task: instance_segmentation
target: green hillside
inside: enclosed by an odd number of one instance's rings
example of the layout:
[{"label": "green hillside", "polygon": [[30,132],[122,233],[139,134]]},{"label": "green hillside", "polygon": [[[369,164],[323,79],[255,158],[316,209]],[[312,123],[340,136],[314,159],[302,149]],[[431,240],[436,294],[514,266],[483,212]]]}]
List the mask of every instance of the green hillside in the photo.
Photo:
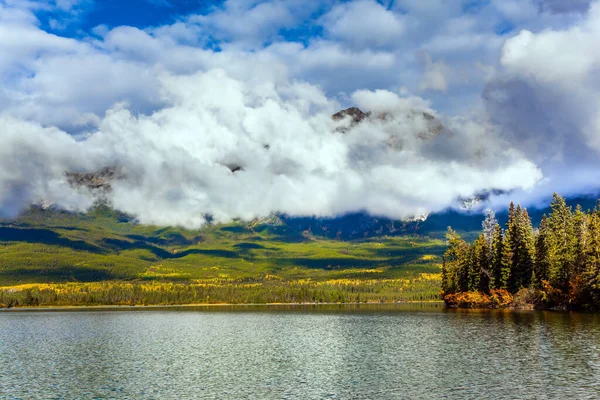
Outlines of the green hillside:
[{"label": "green hillside", "polygon": [[354,241],[338,241],[291,233],[263,225],[255,227],[242,223],[206,227],[196,231],[140,225],[126,216],[104,207],[98,207],[86,214],[76,214],[53,210],[32,209],[15,221],[1,221],[0,229],[0,305],[128,304],[169,304],[176,303],[233,302],[381,301],[426,300],[437,299],[439,295],[441,255],[445,246],[443,241],[414,236],[386,237]]}]

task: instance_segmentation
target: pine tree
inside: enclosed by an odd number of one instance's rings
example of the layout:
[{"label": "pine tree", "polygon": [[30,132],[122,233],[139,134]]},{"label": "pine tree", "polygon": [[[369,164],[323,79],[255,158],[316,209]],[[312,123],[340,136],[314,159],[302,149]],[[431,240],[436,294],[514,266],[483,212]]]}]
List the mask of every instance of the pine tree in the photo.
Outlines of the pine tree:
[{"label": "pine tree", "polygon": [[567,206],[565,199],[555,193],[551,204],[552,212],[548,220],[548,225],[550,229],[549,241],[550,265],[549,276],[552,286],[561,290],[565,293],[569,293],[569,282],[573,268],[576,248],[576,238],[574,230],[574,223],[571,208]]},{"label": "pine tree", "polygon": [[576,240],[576,248],[573,269],[572,273],[578,276],[583,273],[586,267],[587,249],[589,239],[588,224],[589,216],[584,213],[580,205],[577,205],[573,218],[574,228]]},{"label": "pine tree", "polygon": [[506,289],[507,281],[510,268],[510,254],[501,228],[499,224],[496,224],[493,237],[493,245],[492,243],[493,250],[491,264],[491,286],[495,289]]},{"label": "pine tree", "polygon": [[589,221],[588,228],[589,238],[586,249],[586,267],[584,273],[585,281],[593,303],[590,305],[600,309],[600,210],[596,210],[589,215]]},{"label": "pine tree", "polygon": [[490,284],[490,262],[488,245],[485,233],[482,233],[475,242],[473,246],[473,267],[471,273],[471,286],[473,291],[478,291],[488,293]]},{"label": "pine tree", "polygon": [[521,254],[520,249],[522,238],[521,239],[522,230],[520,226],[521,220],[521,215],[522,211],[520,205],[515,208],[514,204],[512,201],[509,208],[509,217],[505,237],[505,241],[509,251],[510,266],[507,284],[507,289],[511,292],[516,292],[520,286],[520,273],[519,269],[520,263],[520,258]]},{"label": "pine tree", "polygon": [[518,256],[518,263],[516,267],[517,278],[516,282],[518,286],[516,287],[517,291],[521,287],[528,288],[531,284],[534,262],[535,248],[535,244],[532,224],[527,209],[523,209],[518,222],[519,242],[517,246]]},{"label": "pine tree", "polygon": [[473,248],[465,242],[463,248],[459,257],[459,261],[458,265],[459,269],[457,272],[457,286],[459,292],[466,292],[474,290],[471,285],[471,272],[473,269],[474,258],[473,255]]},{"label": "pine tree", "polygon": [[544,214],[541,221],[538,233],[535,239],[535,251],[536,255],[535,260],[532,281],[534,287],[540,289],[542,288],[542,281],[548,281],[549,277],[550,262],[549,247],[549,232],[547,216]]},{"label": "pine tree", "polygon": [[448,247],[443,256],[442,277],[442,289],[443,295],[465,291],[468,291],[468,266],[467,261],[468,257],[469,245],[454,231],[449,227],[446,235]]}]

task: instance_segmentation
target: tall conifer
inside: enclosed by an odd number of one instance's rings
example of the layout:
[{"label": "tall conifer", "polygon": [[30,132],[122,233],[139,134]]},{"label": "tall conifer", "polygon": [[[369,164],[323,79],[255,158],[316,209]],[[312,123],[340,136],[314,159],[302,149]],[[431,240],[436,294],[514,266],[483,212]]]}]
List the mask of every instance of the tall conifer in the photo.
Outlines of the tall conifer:
[{"label": "tall conifer", "polygon": [[532,224],[527,209],[523,209],[518,222],[519,238],[519,242],[517,246],[518,250],[518,263],[516,269],[517,275],[516,286],[517,291],[521,287],[528,288],[531,284],[534,263],[535,243]]},{"label": "tall conifer", "polygon": [[[468,265],[466,261],[468,255],[469,245],[454,231],[449,227],[446,235],[448,246],[443,256],[442,277],[442,291],[444,295],[464,291],[468,291],[469,274],[468,273]],[[465,272],[465,266],[467,269]]]},{"label": "tall conifer", "polygon": [[549,231],[547,217],[544,213],[541,221],[538,233],[535,240],[536,255],[535,259],[533,277],[533,286],[541,290],[543,281],[548,281],[549,277],[550,262],[549,247]]},{"label": "tall conifer", "polygon": [[554,287],[559,289],[566,293],[569,291],[569,282],[573,268],[576,248],[576,238],[574,230],[573,216],[570,208],[566,203],[565,199],[555,193],[551,204],[552,212],[548,219],[548,223],[550,230],[549,240],[550,266],[549,275],[550,281]]},{"label": "tall conifer", "polygon": [[471,285],[473,291],[489,292],[490,278],[490,262],[488,245],[485,233],[482,233],[474,243],[473,248],[473,268],[471,274]]},{"label": "tall conifer", "polygon": [[516,207],[512,201],[509,208],[509,218],[507,224],[505,239],[506,245],[509,250],[510,266],[507,284],[507,289],[512,292],[516,292],[519,288],[521,279],[519,270],[520,264],[520,258],[522,254],[520,248],[522,240],[522,230],[520,226],[521,222],[521,215],[522,211],[520,205]]},{"label": "tall conifer", "polygon": [[502,229],[499,224],[496,224],[494,231],[493,242],[493,250],[491,264],[491,281],[493,289],[506,289],[507,281],[510,268],[510,255]]},{"label": "tall conifer", "polygon": [[584,274],[590,295],[593,302],[592,307],[600,308],[600,210],[596,210],[589,215],[589,226],[588,224],[589,239],[586,251],[586,268]]}]

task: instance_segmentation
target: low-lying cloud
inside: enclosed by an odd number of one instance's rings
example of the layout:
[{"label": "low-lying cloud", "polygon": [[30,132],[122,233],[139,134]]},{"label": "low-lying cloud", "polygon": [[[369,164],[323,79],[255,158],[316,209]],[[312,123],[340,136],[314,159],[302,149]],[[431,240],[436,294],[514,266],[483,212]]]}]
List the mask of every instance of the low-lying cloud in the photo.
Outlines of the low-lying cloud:
[{"label": "low-lying cloud", "polygon": [[[263,217],[275,212],[297,215],[329,216],[360,210],[395,218],[404,218],[445,208],[458,198],[493,189],[532,188],[541,177],[541,172],[520,153],[489,133],[486,127],[470,122],[447,120],[448,128],[439,132],[429,132],[429,122],[423,113],[434,113],[423,99],[400,96],[388,91],[359,91],[353,94],[354,103],[372,112],[373,117],[342,133],[338,128],[351,121],[334,122],[330,116],[340,107],[337,102],[327,99],[319,89],[306,83],[290,82],[282,85],[243,82],[229,77],[224,70],[211,70],[206,72],[182,76],[165,75],[161,78],[163,98],[169,105],[151,114],[133,114],[124,104],[111,109],[101,121],[98,129],[79,139],[57,129],[44,129],[36,124],[5,117],[1,120],[2,131],[0,164],[1,208],[5,213],[16,213],[19,206],[45,201],[73,210],[86,210],[99,194],[85,187],[70,187],[64,171],[94,171],[108,165],[118,166],[125,178],[113,181],[109,198],[116,209],[135,215],[144,223],[201,226],[208,214],[217,222]],[[231,164],[243,168],[232,173]]]}]

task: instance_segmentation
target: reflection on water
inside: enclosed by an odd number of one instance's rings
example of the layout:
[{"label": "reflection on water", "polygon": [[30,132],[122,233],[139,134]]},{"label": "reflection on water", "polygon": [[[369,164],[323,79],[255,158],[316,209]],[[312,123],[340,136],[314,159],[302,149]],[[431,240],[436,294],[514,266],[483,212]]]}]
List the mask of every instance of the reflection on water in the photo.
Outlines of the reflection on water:
[{"label": "reflection on water", "polygon": [[0,312],[0,398],[219,398],[343,398],[376,399],[405,398],[495,398],[576,399],[600,397],[600,317],[593,314],[451,310],[444,309],[438,304],[415,305],[339,306],[252,306],[92,311]]}]

